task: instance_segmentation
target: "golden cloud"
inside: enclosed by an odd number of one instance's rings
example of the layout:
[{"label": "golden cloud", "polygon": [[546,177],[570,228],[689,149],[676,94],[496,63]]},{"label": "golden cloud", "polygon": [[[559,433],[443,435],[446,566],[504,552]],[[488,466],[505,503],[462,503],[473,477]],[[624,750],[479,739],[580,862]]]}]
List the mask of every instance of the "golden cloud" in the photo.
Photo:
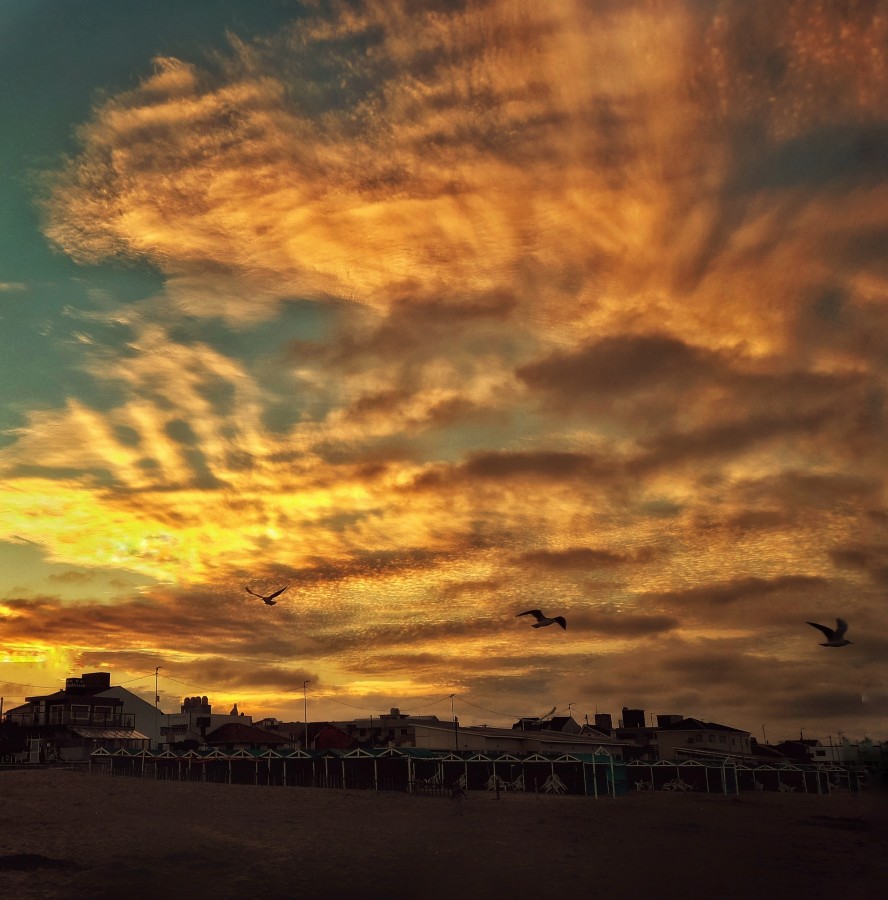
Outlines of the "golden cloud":
[{"label": "golden cloud", "polygon": [[[884,305],[886,21],[877,4],[723,3],[714,12],[698,4],[523,2],[417,9],[406,3],[343,4],[264,39],[232,40],[227,52],[200,64],[162,57],[136,89],[103,99],[80,132],[82,150],[48,178],[42,204],[47,238],[80,263],[146,259],[165,276],[163,293],[124,311],[132,340],[125,353],[107,352],[83,328],[81,357],[92,378],[122,387],[120,403],[100,412],[73,395],[62,409],[33,411],[1,457],[0,534],[37,534],[53,560],[135,570],[194,593],[214,584],[214,599],[250,580],[298,579],[314,637],[343,656],[321,674],[330,680],[403,660],[390,681],[411,695],[452,680],[452,659],[465,659],[469,679],[496,694],[495,677],[519,681],[527,646],[516,651],[507,616],[549,594],[574,613],[584,649],[609,656],[628,686],[632,667],[615,653],[680,629],[689,645],[711,636],[741,642],[763,626],[731,612],[760,596],[788,598],[780,616],[802,616],[803,587],[821,586],[866,611],[885,574],[847,549],[884,541],[883,494]],[[212,317],[244,330],[294,298],[313,298],[332,311],[330,333],[274,349],[275,380],[204,341],[176,342],[177,317]],[[575,652],[566,645],[533,663],[541,685]],[[682,687],[694,686],[712,653],[685,669],[663,651]],[[736,673],[754,674],[756,662],[731,643]],[[179,651],[196,676],[203,649]],[[287,425],[268,428],[268,410],[281,407]],[[422,661],[421,678],[402,677],[410,658]],[[161,613],[183,609],[154,597]]]}]

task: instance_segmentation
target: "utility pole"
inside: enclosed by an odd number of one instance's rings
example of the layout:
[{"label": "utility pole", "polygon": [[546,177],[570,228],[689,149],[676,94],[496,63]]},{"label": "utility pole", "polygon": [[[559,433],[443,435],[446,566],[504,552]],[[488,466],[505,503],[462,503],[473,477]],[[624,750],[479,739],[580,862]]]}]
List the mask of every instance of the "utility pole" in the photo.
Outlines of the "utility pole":
[{"label": "utility pole", "polygon": [[308,751],[308,729],[307,706],[307,699],[306,686],[311,680],[304,680],[303,683],[304,711],[304,749]]},{"label": "utility pole", "polygon": [[158,674],[161,666],[157,666],[154,673],[155,677],[155,730],[156,738],[155,742],[158,748],[160,747],[160,737],[159,714],[159,705]]}]

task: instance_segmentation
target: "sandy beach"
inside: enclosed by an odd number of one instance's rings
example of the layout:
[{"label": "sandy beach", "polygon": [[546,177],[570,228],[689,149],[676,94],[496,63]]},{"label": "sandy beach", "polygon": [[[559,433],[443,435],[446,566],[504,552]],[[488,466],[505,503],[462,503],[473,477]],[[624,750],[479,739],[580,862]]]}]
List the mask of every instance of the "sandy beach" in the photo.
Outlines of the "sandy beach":
[{"label": "sandy beach", "polygon": [[90,774],[66,770],[0,772],[0,896],[22,898],[153,898],[168,896],[227,898],[355,897],[368,898],[558,898],[574,893],[634,897],[733,898],[784,896],[863,898],[882,896],[888,881],[888,794],[879,786],[859,795],[830,796],[763,794],[735,797],[644,793],[611,799],[472,794],[465,800],[404,794],[168,782]]}]

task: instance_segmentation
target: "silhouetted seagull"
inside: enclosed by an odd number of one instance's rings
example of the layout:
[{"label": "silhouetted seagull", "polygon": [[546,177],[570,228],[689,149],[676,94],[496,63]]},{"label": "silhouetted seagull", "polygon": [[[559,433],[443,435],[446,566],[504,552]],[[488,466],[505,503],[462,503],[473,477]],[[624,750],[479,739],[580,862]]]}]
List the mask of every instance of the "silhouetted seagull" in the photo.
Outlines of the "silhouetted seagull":
[{"label": "silhouetted seagull", "polygon": [[528,615],[534,616],[537,621],[531,627],[538,628],[551,625],[556,623],[566,630],[566,619],[562,616],[558,616],[551,618],[546,616],[538,609],[532,609],[516,615],[518,617]]},{"label": "silhouetted seagull", "polygon": [[811,621],[806,623],[822,631],[827,639],[825,643],[820,644],[820,646],[831,647],[839,647],[854,643],[844,638],[848,627],[847,623],[844,619],[838,618],[836,619],[837,626],[835,630],[825,626]]},{"label": "silhouetted seagull", "polygon": [[262,595],[253,591],[247,586],[245,586],[245,590],[249,593],[263,600],[266,605],[276,605],[276,600],[274,599],[284,592],[289,587],[289,583],[282,588],[268,595]]}]

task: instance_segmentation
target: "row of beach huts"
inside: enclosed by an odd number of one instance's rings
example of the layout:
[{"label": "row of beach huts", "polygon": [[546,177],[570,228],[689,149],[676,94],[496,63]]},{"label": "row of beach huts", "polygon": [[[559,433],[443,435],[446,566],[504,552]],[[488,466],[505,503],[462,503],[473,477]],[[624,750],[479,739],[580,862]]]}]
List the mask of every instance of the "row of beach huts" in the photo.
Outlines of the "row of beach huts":
[{"label": "row of beach huts", "polygon": [[855,767],[793,764],[745,764],[719,757],[673,761],[626,761],[615,758],[602,749],[588,753],[537,753],[523,754],[441,751],[404,747],[343,750],[152,750],[98,749],[89,755],[90,773],[171,780],[268,786],[397,791],[446,796],[473,791],[597,797],[618,797],[633,791],[692,792],[723,795],[765,791],[827,795],[837,792],[859,792],[866,781],[866,771]]}]

